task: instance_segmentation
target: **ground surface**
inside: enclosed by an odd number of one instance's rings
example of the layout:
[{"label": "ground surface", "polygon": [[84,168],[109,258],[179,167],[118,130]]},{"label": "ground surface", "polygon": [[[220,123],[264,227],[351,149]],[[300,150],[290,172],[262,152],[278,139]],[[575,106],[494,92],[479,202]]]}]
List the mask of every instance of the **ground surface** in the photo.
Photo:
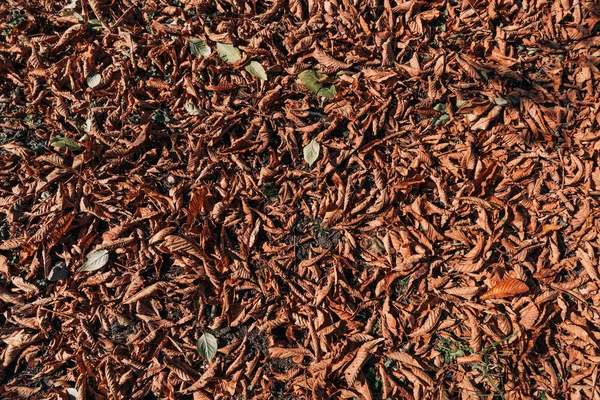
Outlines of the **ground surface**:
[{"label": "ground surface", "polygon": [[[600,7],[596,1],[563,0],[423,1],[275,0],[99,1],[7,0],[0,4],[0,398],[72,399],[474,399],[599,399],[599,257]],[[220,351],[210,363],[200,356],[195,343],[204,332],[215,336]]]}]

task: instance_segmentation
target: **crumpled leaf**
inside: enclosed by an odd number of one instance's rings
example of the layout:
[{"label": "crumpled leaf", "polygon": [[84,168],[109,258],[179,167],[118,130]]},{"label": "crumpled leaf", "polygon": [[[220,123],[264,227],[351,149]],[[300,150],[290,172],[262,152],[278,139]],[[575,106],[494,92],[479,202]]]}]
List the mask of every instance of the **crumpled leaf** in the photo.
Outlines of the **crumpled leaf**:
[{"label": "crumpled leaf", "polygon": [[489,291],[485,293],[481,296],[481,300],[492,299],[499,299],[511,297],[528,292],[529,288],[526,283],[520,280],[512,278],[508,278],[501,281],[492,287]]},{"label": "crumpled leaf", "polygon": [[201,112],[200,111],[198,107],[192,102],[188,102],[184,104],[184,105],[185,110],[187,111],[189,115],[195,116],[200,115]]}]

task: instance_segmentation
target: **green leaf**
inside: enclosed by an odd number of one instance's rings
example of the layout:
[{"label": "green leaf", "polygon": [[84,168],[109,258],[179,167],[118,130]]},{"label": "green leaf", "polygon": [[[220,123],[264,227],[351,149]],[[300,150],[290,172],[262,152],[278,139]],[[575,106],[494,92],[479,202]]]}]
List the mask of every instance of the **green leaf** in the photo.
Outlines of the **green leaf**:
[{"label": "green leaf", "polygon": [[331,98],[335,96],[336,92],[335,86],[331,84],[325,85],[318,81],[324,76],[320,71],[314,70],[305,70],[299,74],[299,78],[302,84],[314,93],[322,97],[327,98]]},{"label": "green leaf", "polygon": [[489,79],[488,76],[487,71],[481,70],[478,71],[481,76],[484,80],[485,83],[487,83]]},{"label": "green leaf", "polygon": [[80,272],[85,272],[94,271],[98,270],[102,268],[108,263],[109,259],[109,251],[104,249],[103,250],[99,250],[91,252],[86,257],[83,266],[80,270]]},{"label": "green leaf", "polygon": [[498,97],[499,98],[495,98],[494,101],[497,105],[507,105],[508,103],[508,101],[506,99]]},{"label": "green leaf", "polygon": [[219,55],[223,61],[233,64],[243,57],[240,52],[234,45],[230,44],[217,43],[216,49]]},{"label": "green leaf", "polygon": [[456,105],[459,109],[460,108],[464,105],[467,104],[467,101],[463,100],[458,100],[456,101]]},{"label": "green leaf", "polygon": [[100,84],[102,80],[102,76],[98,73],[92,72],[87,76],[86,80],[87,84],[90,88],[94,88]]},{"label": "green leaf", "polygon": [[189,40],[189,44],[190,50],[193,55],[197,57],[201,56],[205,57],[205,58],[210,56],[212,52],[211,48],[208,45],[205,41],[201,39],[194,38]]},{"label": "green leaf", "polygon": [[184,106],[185,110],[187,111],[189,115],[194,116],[200,115],[200,110],[192,101],[185,103]]},{"label": "green leaf", "polygon": [[443,125],[449,121],[450,119],[449,115],[445,113],[438,116],[434,117],[432,122],[435,127]]},{"label": "green leaf", "polygon": [[310,143],[305,146],[303,150],[304,160],[311,166],[315,163],[319,156],[320,150],[320,146],[316,141],[315,139],[312,139]]},{"label": "green leaf", "polygon": [[208,333],[204,333],[197,341],[197,349],[201,357],[205,358],[210,363],[217,353],[218,346],[216,338],[212,334]]},{"label": "green leaf", "polygon": [[446,112],[446,105],[443,103],[438,103],[432,108],[436,111],[442,112]]},{"label": "green leaf", "polygon": [[262,65],[259,62],[255,61],[251,61],[245,68],[250,74],[262,80],[267,80],[267,77],[266,72]]},{"label": "green leaf", "polygon": [[87,28],[93,31],[99,31],[100,29],[104,29],[104,28],[101,23],[98,19],[89,19],[88,22]]},{"label": "green leaf", "polygon": [[79,144],[75,141],[69,138],[64,137],[60,136],[54,136],[50,141],[50,145],[61,149],[68,148],[73,151],[77,151],[81,150],[81,148]]}]

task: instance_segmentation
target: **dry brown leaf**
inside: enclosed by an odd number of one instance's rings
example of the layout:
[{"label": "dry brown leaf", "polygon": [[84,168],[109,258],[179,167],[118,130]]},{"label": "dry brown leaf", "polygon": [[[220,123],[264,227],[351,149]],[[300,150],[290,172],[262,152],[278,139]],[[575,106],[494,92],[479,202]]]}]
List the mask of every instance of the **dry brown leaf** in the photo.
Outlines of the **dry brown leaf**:
[{"label": "dry brown leaf", "polygon": [[499,299],[513,297],[522,294],[526,293],[530,290],[526,283],[520,280],[512,278],[502,280],[495,285],[489,290],[480,297],[481,300],[494,299]]}]

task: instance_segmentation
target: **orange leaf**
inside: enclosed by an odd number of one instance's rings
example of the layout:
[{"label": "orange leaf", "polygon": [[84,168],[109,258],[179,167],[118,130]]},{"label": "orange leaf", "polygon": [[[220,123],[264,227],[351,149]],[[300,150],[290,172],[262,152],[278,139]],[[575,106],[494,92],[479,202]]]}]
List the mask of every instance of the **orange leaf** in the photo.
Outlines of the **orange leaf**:
[{"label": "orange leaf", "polygon": [[493,287],[487,292],[481,296],[481,300],[492,299],[498,299],[510,297],[528,292],[529,288],[526,283],[520,280],[512,278],[508,278],[501,281]]}]

